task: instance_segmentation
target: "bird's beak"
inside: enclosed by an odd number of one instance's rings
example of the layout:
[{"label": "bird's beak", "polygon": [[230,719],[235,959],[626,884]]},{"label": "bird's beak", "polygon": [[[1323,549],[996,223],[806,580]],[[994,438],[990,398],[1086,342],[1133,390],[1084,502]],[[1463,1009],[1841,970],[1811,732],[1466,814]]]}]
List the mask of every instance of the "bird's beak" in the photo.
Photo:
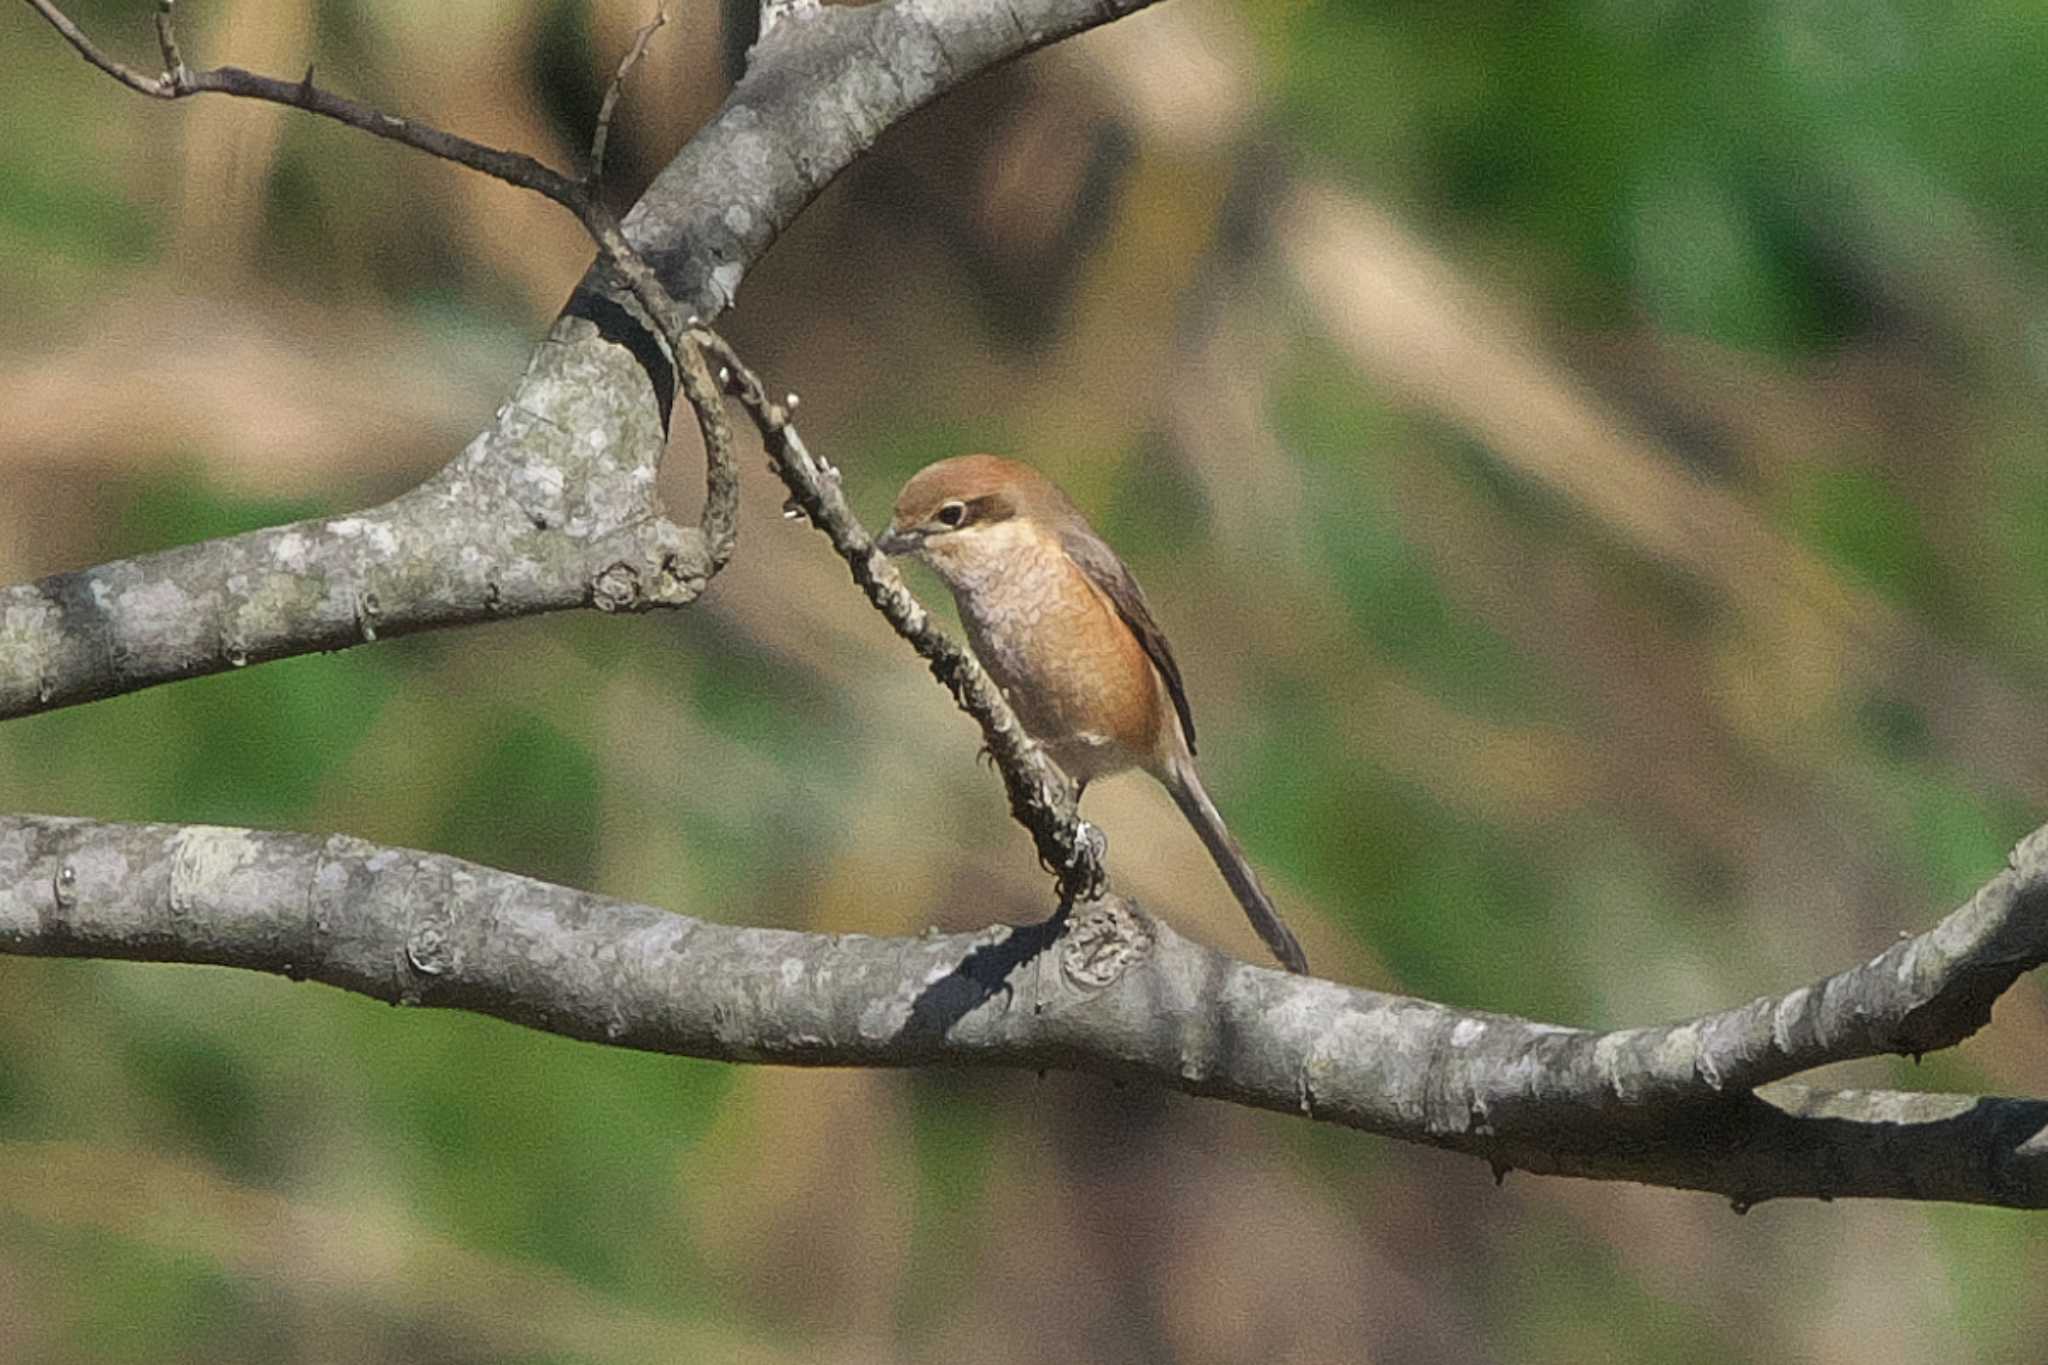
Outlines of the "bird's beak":
[{"label": "bird's beak", "polygon": [[876,547],[888,556],[899,556],[916,551],[922,544],[924,537],[919,531],[898,529],[894,524],[876,540]]}]

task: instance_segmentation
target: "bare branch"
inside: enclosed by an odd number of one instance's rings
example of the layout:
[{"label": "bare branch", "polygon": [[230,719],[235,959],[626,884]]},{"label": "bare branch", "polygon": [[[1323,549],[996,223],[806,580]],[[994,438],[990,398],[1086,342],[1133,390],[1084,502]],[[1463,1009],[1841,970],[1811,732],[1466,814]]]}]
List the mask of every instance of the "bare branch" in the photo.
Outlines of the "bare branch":
[{"label": "bare branch", "polygon": [[286,655],[342,648],[382,636],[584,606],[609,611],[678,606],[695,599],[713,570],[713,557],[701,531],[677,527],[662,515],[652,488],[666,436],[636,360],[616,347],[589,351],[558,346],[539,349],[521,387],[532,408],[512,404],[493,429],[422,486],[378,508],[253,532],[66,573],[0,591],[0,715],[126,692],[141,684],[216,672]]},{"label": "bare branch", "polygon": [[625,80],[641,61],[655,32],[666,23],[665,10],[657,3],[654,18],[639,30],[608,86],[593,135],[592,162],[577,215],[599,249],[601,262],[625,287],[663,341],[681,387],[697,419],[706,454],[706,495],[698,526],[706,545],[711,575],[723,569],[737,548],[739,474],[732,433],[721,394],[712,380],[698,343],[687,332],[695,317],[685,318],[681,308],[625,235],[619,223],[604,204],[600,191],[610,126]]},{"label": "bare branch", "polygon": [[652,19],[639,29],[606,89],[597,118],[592,140],[589,172],[586,180],[594,187],[603,182],[607,147],[611,125],[626,79],[644,57],[653,36],[667,21],[665,8],[658,2]]},{"label": "bare branch", "polygon": [[823,188],[892,126],[934,99],[993,66],[1145,8],[1155,0],[989,0],[936,4],[923,0],[887,0],[869,5],[822,5],[779,22],[754,45],[745,74],[717,114],[664,169],[625,220],[626,234],[686,310],[710,323],[729,306],[747,270]]},{"label": "bare branch", "polygon": [[724,569],[737,546],[739,482],[733,435],[721,395],[710,375],[697,340],[689,333],[691,324],[652,269],[626,239],[619,224],[599,198],[594,185],[578,216],[599,247],[602,263],[626,289],[666,348],[666,357],[696,417],[706,453],[706,495],[698,524],[708,555],[708,577]]},{"label": "bare branch", "polygon": [[[1362,990],[1245,964],[1190,942],[1115,898],[1079,906],[1066,933],[1044,925],[910,939],[811,934],[705,923],[427,853],[379,847],[351,838],[21,816],[0,818],[0,952],[217,964],[311,979],[396,1003],[468,1009],[585,1040],[705,1058],[828,1066],[962,1065],[1070,1069],[1144,1078],[1181,1090],[1464,1152],[1508,1168],[1717,1191],[1742,1207],[1773,1197],[1889,1197],[2048,1207],[2048,1103],[1983,1097],[1780,1088],[1756,1093],[1720,1088],[1639,1046],[1648,1031],[1606,1035]],[[1807,989],[1867,1012],[1874,1027],[1804,1057],[1814,1063],[1867,1055],[1912,1030],[1911,1018],[1975,994],[1972,971],[2048,955],[2048,829],[2022,843],[2013,869],[1919,941],[1918,953],[1954,954],[1948,970],[1910,994],[1876,991],[1861,968]],[[1661,1031],[1673,1051],[1706,1020]]]},{"label": "bare branch", "polygon": [[586,196],[583,182],[560,173],[526,154],[494,148],[426,125],[390,115],[314,85],[310,68],[300,81],[287,81],[228,66],[193,72],[182,63],[171,24],[171,0],[159,0],[157,31],[167,70],[160,78],[146,77],[104,55],[69,18],[47,0],[28,0],[89,62],[130,89],[158,99],[177,100],[200,94],[222,94],[294,107],[459,164],[552,199],[579,214]]},{"label": "bare branch", "polygon": [[[174,85],[187,79],[189,73],[183,60],[175,34],[174,10],[175,0],[158,0],[155,25],[167,80]],[[310,69],[307,78],[310,84]]]},{"label": "bare branch", "polygon": [[678,360],[682,390],[698,418],[707,458],[707,489],[699,525],[714,572],[724,567],[734,553],[737,539],[739,496],[738,468],[732,430],[725,413],[723,395],[712,378],[701,347],[685,333],[670,341]]},{"label": "bare branch", "polygon": [[[170,85],[168,79],[149,77],[109,57],[96,46],[72,20],[47,0],[28,0],[29,5],[56,29],[87,62],[130,89],[142,94],[160,98],[169,97]],[[166,34],[166,11],[159,11],[159,34]]]}]

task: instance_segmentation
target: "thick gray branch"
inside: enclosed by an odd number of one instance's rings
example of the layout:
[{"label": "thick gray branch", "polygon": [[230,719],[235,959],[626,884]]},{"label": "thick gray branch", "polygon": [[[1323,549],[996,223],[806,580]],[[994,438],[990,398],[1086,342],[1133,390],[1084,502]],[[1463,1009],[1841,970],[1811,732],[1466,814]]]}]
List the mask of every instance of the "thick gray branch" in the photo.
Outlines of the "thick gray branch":
[{"label": "thick gray branch", "polygon": [[787,13],[749,53],[749,68],[716,116],[663,170],[625,220],[627,236],[676,298],[707,321],[729,307],[743,275],[816,195],[895,123],[988,68],[1143,8],[1154,0],[895,0],[891,3],[815,7]]},{"label": "thick gray branch", "polygon": [[1080,906],[1072,923],[910,939],[831,936],[710,924],[541,883],[446,857],[331,838],[202,827],[120,825],[49,817],[0,817],[0,949],[15,953],[208,963],[314,979],[391,1002],[471,1009],[572,1037],[705,1058],[815,1065],[1063,1067],[1128,1077],[1472,1154],[1507,1168],[1716,1191],[1744,1206],[1766,1198],[1882,1196],[2048,1207],[2048,1102],[1885,1092],[1735,1089],[1728,1069],[1713,1083],[1696,1063],[1763,1014],[1786,1019],[1785,1037],[1751,1075],[1957,1041],[1981,1022],[1991,986],[2048,957],[2048,830],[2022,843],[2011,869],[1928,934],[1801,993],[1679,1026],[1602,1034],[1442,1006],[1253,967],[1193,944],[1115,900]]},{"label": "thick gray branch", "polygon": [[[675,381],[672,361],[626,284],[593,268],[495,423],[431,483],[381,508],[130,559],[0,589],[0,719],[265,660],[335,648],[390,633],[587,605],[633,608],[690,602],[717,565],[702,533],[669,525],[652,491]],[[1137,9],[1150,0],[896,0],[792,14],[774,27],[719,115],[682,150],[627,218],[624,235],[686,309],[709,319],[729,305],[743,276],[801,209],[891,124],[987,67]],[[101,68],[148,94],[156,82],[106,59],[46,2],[35,6]],[[710,550],[726,549],[730,502],[714,490]],[[311,107],[315,88],[276,82],[268,97]],[[267,79],[220,67],[243,83]]]},{"label": "thick gray branch", "polygon": [[615,611],[687,603],[701,591],[712,565],[703,533],[666,521],[652,490],[666,435],[645,374],[626,351],[597,343],[592,324],[571,318],[535,354],[515,402],[502,409],[495,425],[427,483],[382,507],[194,544],[0,590],[0,717],[102,697],[273,658],[344,647],[389,634],[586,605]]}]

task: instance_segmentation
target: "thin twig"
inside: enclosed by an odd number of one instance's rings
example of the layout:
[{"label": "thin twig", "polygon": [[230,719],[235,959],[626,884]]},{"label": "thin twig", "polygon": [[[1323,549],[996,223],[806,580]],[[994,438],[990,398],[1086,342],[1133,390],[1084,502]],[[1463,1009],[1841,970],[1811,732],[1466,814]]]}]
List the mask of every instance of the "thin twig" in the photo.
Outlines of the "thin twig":
[{"label": "thin twig", "polygon": [[587,182],[595,189],[603,180],[607,147],[612,121],[627,77],[644,57],[653,36],[667,21],[665,7],[657,2],[653,18],[636,32],[634,39],[607,87],[598,115],[591,145],[590,166]]},{"label": "thin twig", "polygon": [[[88,63],[128,88],[142,94],[162,98],[173,97],[165,80],[147,76],[103,53],[72,20],[47,0],[28,0],[29,5],[50,23]],[[159,21],[160,29],[165,20],[160,12]]]},{"label": "thin twig", "polygon": [[522,153],[495,148],[419,123],[391,115],[314,85],[310,79],[287,81],[228,66],[193,72],[182,61],[171,24],[171,5],[160,0],[156,19],[159,44],[169,68],[161,77],[148,77],[106,55],[49,0],[27,0],[90,64],[134,91],[157,99],[176,100],[202,94],[221,94],[296,107],[381,138],[394,141],[545,196],[582,216],[584,202],[590,197],[585,182],[563,174]]},{"label": "thin twig", "polygon": [[629,291],[666,344],[684,394],[696,417],[706,454],[706,497],[699,519],[714,574],[730,561],[737,544],[739,483],[733,436],[723,401],[690,327],[694,319],[686,319],[651,267],[626,238],[622,227],[593,191],[578,208],[578,217],[594,240],[613,277]]},{"label": "thin twig", "polygon": [[734,553],[737,541],[739,492],[738,469],[732,429],[726,417],[723,396],[711,374],[700,345],[686,334],[676,353],[681,387],[697,416],[706,451],[706,497],[698,522],[714,572],[724,567]]},{"label": "thin twig", "polygon": [[174,0],[159,0],[155,25],[166,78],[174,85],[185,79],[188,73],[176,39],[174,21]]}]

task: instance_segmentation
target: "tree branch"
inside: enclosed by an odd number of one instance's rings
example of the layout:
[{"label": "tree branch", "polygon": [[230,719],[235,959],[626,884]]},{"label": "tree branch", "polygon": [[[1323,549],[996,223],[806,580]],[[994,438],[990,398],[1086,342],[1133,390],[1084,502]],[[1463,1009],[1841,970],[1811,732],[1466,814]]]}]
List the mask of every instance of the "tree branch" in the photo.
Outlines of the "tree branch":
[{"label": "tree branch", "polygon": [[507,405],[494,426],[426,484],[386,504],[347,516],[309,520],[119,561],[0,591],[0,716],[82,701],[279,657],[342,648],[387,635],[581,606],[621,611],[686,603],[700,593],[714,566],[703,531],[676,526],[664,517],[651,489],[665,437],[640,367],[620,350],[557,345],[537,351],[521,386],[522,401]]},{"label": "tree branch", "polygon": [[1115,898],[1083,904],[1065,934],[1045,925],[903,940],[708,924],[463,862],[346,838],[19,816],[0,818],[0,952],[226,965],[319,981],[393,1003],[469,1009],[579,1039],[704,1058],[809,1065],[1055,1067],[1153,1080],[1174,1088],[1472,1154],[1496,1167],[1716,1191],[1743,1207],[1772,1197],[1894,1197],[2048,1208],[2048,1102],[1879,1091],[1743,1090],[1700,1069],[1735,1017],[1788,1020],[1771,1063],[1748,1063],[1755,1074],[1957,1042],[1982,1021],[1992,986],[2048,957],[2048,829],[2023,840],[2010,867],[1940,925],[1866,965],[1774,1000],[1664,1028],[1595,1033],[1342,986],[1252,966],[1189,942]]},{"label": "tree branch", "polygon": [[592,137],[588,180],[594,184],[602,183],[604,175],[607,149],[612,123],[627,77],[644,57],[654,34],[668,22],[665,7],[658,3],[653,18],[638,30],[607,87],[598,112]]},{"label": "tree branch", "polygon": [[522,153],[490,147],[427,125],[392,115],[315,86],[311,67],[299,81],[289,81],[227,66],[200,71],[188,69],[180,54],[174,31],[174,0],[157,0],[156,29],[166,70],[159,76],[149,77],[107,56],[49,0],[27,0],[88,62],[132,91],[171,102],[200,94],[220,94],[289,106],[475,169],[512,185],[539,193],[577,213],[586,195],[586,182],[563,174]]},{"label": "tree branch", "polygon": [[[48,0],[28,1],[78,52],[127,87],[158,98],[226,92],[300,107],[541,192],[579,213],[606,257],[585,279],[494,424],[428,484],[382,508],[219,540],[0,588],[0,720],[257,662],[346,646],[383,634],[585,606],[634,609],[691,602],[730,551],[736,483],[711,460],[702,525],[693,529],[670,525],[652,489],[676,382],[710,392],[716,386],[660,338],[683,327],[677,311],[710,319],[727,306],[745,273],[803,207],[891,124],[990,66],[1143,7],[1150,0],[907,0],[790,14],[751,53],[751,66],[718,115],[669,164],[622,225],[611,222],[587,184],[533,161],[354,104],[315,86],[225,68],[186,70],[159,10],[168,72],[147,77],[107,57]],[[650,283],[676,302],[665,319]]]}]

